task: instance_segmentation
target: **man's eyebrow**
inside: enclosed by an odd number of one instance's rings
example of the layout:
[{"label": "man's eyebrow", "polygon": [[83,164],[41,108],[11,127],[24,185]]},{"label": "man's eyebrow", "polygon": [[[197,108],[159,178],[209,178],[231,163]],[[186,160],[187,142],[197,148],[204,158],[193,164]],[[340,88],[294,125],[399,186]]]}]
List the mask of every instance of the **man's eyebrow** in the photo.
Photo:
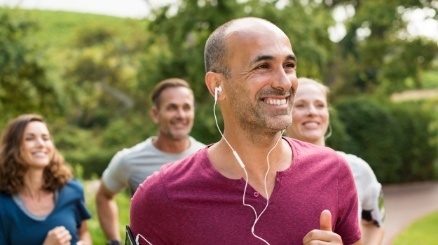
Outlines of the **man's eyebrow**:
[{"label": "man's eyebrow", "polygon": [[296,56],[292,54],[290,55],[288,55],[286,59],[287,60],[292,60],[297,61]]},{"label": "man's eyebrow", "polygon": [[[262,55],[258,56],[249,64],[252,65],[256,63],[261,61],[272,60],[274,59],[274,57],[270,55]],[[287,55],[285,60],[290,60],[297,61],[296,56],[292,54],[288,55]]]},{"label": "man's eyebrow", "polygon": [[274,57],[270,55],[261,55],[259,56],[258,56],[250,63],[251,65],[261,61],[272,60],[274,59]]}]

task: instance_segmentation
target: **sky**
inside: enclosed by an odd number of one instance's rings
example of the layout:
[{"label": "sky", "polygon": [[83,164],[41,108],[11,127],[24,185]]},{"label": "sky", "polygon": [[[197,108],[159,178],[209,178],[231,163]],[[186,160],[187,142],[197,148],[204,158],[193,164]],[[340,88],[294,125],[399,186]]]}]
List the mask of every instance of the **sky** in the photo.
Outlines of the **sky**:
[{"label": "sky", "polygon": [[[56,10],[107,15],[121,17],[142,18],[148,15],[149,11],[148,3],[154,6],[160,6],[177,0],[0,0],[0,7],[5,5],[11,7],[20,6],[20,8],[31,9]],[[415,10],[407,12],[403,17],[409,20],[408,31],[409,35],[418,35],[432,38],[438,42],[438,21],[428,18],[436,13],[432,10]],[[351,15],[351,10],[345,9],[341,9],[336,12],[338,24],[329,30],[332,41],[339,41],[345,34],[345,29],[342,23],[346,16]],[[366,36],[366,30],[362,30],[364,33]]]},{"label": "sky", "polygon": [[0,5],[5,5],[13,7],[16,6],[20,6],[20,8],[29,9],[58,10],[75,12],[86,13],[91,13],[122,17],[142,18],[148,15],[149,9],[147,3],[148,2],[154,6],[159,6],[173,1],[171,0],[96,0],[0,0]]}]

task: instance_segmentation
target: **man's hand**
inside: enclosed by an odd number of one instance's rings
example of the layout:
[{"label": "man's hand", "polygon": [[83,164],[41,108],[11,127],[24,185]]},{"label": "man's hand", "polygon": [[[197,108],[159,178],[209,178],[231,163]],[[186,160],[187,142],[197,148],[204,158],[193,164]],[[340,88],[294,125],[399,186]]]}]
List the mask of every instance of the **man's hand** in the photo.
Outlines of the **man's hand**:
[{"label": "man's hand", "polygon": [[309,232],[303,239],[303,244],[305,245],[328,244],[342,244],[342,238],[337,234],[332,231],[331,218],[331,212],[328,210],[323,210],[320,216],[320,229],[315,229]]}]

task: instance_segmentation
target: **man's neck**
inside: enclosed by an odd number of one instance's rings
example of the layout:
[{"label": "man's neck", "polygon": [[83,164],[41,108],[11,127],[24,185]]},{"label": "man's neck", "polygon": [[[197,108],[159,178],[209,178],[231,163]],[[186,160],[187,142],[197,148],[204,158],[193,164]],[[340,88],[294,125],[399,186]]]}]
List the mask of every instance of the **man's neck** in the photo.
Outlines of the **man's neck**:
[{"label": "man's neck", "polygon": [[153,140],[153,145],[158,149],[164,152],[171,153],[181,153],[188,149],[190,146],[190,142],[189,137],[188,137],[181,139],[170,139],[165,137],[161,137],[159,136]]}]

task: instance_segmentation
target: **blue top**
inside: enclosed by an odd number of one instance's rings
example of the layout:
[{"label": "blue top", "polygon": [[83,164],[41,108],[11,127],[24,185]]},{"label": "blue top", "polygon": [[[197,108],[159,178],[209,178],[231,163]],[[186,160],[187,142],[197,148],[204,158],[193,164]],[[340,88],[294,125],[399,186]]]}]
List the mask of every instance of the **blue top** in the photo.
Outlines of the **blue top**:
[{"label": "blue top", "polygon": [[13,196],[0,192],[0,244],[42,244],[44,241],[49,231],[57,226],[65,226],[69,231],[72,237],[71,244],[76,244],[79,238],[78,229],[83,221],[91,217],[90,213],[85,206],[83,186],[78,180],[72,179],[65,184],[63,188],[61,188],[53,210],[46,218],[41,220],[36,217],[32,217],[21,209],[14,200]]}]

